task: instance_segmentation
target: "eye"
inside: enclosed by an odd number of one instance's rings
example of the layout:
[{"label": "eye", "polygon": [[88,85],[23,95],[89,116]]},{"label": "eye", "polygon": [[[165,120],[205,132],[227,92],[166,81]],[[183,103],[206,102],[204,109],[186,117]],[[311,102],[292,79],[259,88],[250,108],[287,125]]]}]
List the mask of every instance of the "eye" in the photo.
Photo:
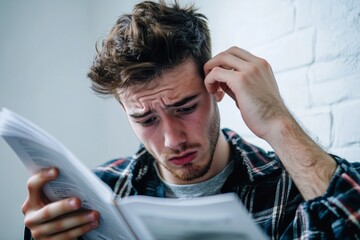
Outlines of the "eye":
[{"label": "eye", "polygon": [[156,121],[156,117],[153,117],[149,118],[143,121],[139,122],[138,122],[141,126],[146,127],[150,126]]},{"label": "eye", "polygon": [[197,105],[198,104],[195,104],[189,107],[181,108],[177,110],[178,113],[182,113],[187,114],[191,113],[196,109]]}]

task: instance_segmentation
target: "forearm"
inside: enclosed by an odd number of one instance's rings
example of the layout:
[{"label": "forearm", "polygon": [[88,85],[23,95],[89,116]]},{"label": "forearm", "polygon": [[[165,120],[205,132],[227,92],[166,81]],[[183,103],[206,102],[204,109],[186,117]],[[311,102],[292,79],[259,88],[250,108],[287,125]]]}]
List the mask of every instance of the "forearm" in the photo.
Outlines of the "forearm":
[{"label": "forearm", "polygon": [[224,91],[235,101],[244,121],[251,131],[257,136],[264,139],[272,146],[299,189],[305,199],[310,199],[322,195],[326,190],[336,167],[335,161],[322,150],[300,127],[288,111],[281,98],[279,90],[273,73],[270,65],[263,59],[259,58],[244,50],[236,47],[232,47],[226,51],[219,54],[210,60],[204,65],[204,69],[206,77],[204,81],[206,87],[209,93],[215,94],[220,91]]},{"label": "forearm", "polygon": [[305,200],[308,200],[323,195],[326,191],[337,165],[334,159],[329,155],[305,133],[296,121],[295,121],[290,114],[287,118],[277,122],[274,127],[266,139],[274,149],[276,153],[294,181]]}]

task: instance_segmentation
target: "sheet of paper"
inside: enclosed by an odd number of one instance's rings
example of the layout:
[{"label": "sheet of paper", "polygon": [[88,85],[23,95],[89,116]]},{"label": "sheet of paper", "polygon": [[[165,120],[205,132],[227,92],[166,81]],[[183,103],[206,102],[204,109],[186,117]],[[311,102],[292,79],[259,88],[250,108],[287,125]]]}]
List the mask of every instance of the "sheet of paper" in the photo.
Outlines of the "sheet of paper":
[{"label": "sheet of paper", "polygon": [[56,166],[59,170],[59,177],[45,186],[44,191],[48,198],[52,201],[58,200],[70,197],[78,197],[82,202],[84,209],[94,209],[100,212],[100,224],[98,228],[88,233],[84,238],[87,239],[104,239],[108,240],[119,239],[134,239],[125,222],[114,205],[113,194],[110,188],[104,183],[59,142],[48,134],[36,126],[20,116],[8,110],[3,110],[0,114],[0,134],[7,142],[19,157],[32,175],[41,169]]},{"label": "sheet of paper", "polygon": [[119,208],[123,211],[131,226],[137,229],[141,229],[142,234],[139,239],[170,239],[174,240],[193,239],[206,239],[249,240],[255,240],[268,239],[262,231],[255,223],[241,203],[237,196],[232,193],[228,194],[224,194],[212,196],[181,200],[177,199],[159,198],[154,198],[142,196],[138,197],[136,196],[117,201]]}]

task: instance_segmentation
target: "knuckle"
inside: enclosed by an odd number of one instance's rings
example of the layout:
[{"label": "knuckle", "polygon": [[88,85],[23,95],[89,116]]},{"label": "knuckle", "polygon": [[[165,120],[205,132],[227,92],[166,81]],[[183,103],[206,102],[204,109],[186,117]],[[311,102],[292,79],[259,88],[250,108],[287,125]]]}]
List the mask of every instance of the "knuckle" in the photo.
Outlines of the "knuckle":
[{"label": "knuckle", "polygon": [[238,78],[238,82],[241,86],[241,84],[245,84],[243,83],[248,79],[247,74],[246,74],[242,72],[234,72],[234,75],[235,73],[237,80]]},{"label": "knuckle", "polygon": [[37,184],[36,185],[37,180],[36,182],[35,179],[36,181],[35,176],[31,177],[27,180],[27,187],[29,191],[30,192],[34,190]]},{"label": "knuckle", "polygon": [[57,171],[55,168],[53,174],[49,174],[49,170],[41,170],[37,173],[30,177],[27,181],[27,187],[29,191],[29,192],[38,190],[41,187],[46,183],[50,181],[56,177],[57,175]]},{"label": "knuckle", "polygon": [[30,208],[29,198],[27,198],[23,204],[21,208],[21,210],[24,216],[25,215],[26,215],[27,212]]},{"label": "knuckle", "polygon": [[62,231],[64,229],[64,225],[62,221],[56,221],[54,224],[54,230],[57,232]]},{"label": "knuckle", "polygon": [[41,237],[41,231],[39,229],[35,228],[36,229],[31,229],[31,234],[34,239],[39,240]]},{"label": "knuckle", "polygon": [[237,46],[233,46],[228,49],[230,51],[237,51],[239,48]]},{"label": "knuckle", "polygon": [[32,225],[32,221],[27,217],[25,217],[24,221],[24,225],[30,229],[30,228]]},{"label": "knuckle", "polygon": [[256,65],[253,64],[248,67],[248,72],[253,75],[256,75],[260,73],[260,67]]},{"label": "knuckle", "polygon": [[23,214],[24,215],[26,216],[35,211],[37,211],[46,206],[43,202],[39,201],[31,200],[32,199],[28,197],[24,203],[23,204],[21,210]]},{"label": "knuckle", "polygon": [[270,65],[267,60],[263,59],[264,58],[259,58],[258,62],[259,60],[259,65],[261,65],[263,67],[268,68]]},{"label": "knuckle", "polygon": [[244,73],[243,72],[235,71],[232,73],[236,75],[239,80],[240,78],[240,80],[244,78]]},{"label": "knuckle", "polygon": [[228,56],[229,54],[229,53],[225,51],[226,52],[221,52],[217,55],[221,58],[224,58]]},{"label": "knuckle", "polygon": [[31,192],[35,191],[40,188],[40,187],[43,183],[41,182],[43,182],[43,178],[41,174],[36,174],[32,176],[27,180],[27,187],[29,192]]},{"label": "knuckle", "polygon": [[43,219],[47,219],[51,218],[51,214],[49,209],[48,207],[44,207],[41,212],[40,215],[41,213],[41,218]]},{"label": "knuckle", "polygon": [[81,235],[77,229],[75,229],[73,230],[64,232],[59,239],[77,239],[75,238]]},{"label": "knuckle", "polygon": [[213,68],[212,71],[213,74],[218,74],[221,70],[222,72],[222,68],[218,66],[217,66]]}]

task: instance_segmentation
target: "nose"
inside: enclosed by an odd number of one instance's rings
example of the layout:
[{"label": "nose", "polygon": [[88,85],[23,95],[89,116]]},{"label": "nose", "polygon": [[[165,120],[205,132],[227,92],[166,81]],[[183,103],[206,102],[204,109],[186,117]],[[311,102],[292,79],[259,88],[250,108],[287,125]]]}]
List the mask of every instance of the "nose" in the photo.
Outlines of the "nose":
[{"label": "nose", "polygon": [[171,118],[167,118],[162,120],[163,127],[162,130],[163,130],[164,142],[165,147],[175,150],[179,150],[181,151],[185,144],[187,140],[186,137],[185,129],[183,124],[180,120],[175,117]]}]

